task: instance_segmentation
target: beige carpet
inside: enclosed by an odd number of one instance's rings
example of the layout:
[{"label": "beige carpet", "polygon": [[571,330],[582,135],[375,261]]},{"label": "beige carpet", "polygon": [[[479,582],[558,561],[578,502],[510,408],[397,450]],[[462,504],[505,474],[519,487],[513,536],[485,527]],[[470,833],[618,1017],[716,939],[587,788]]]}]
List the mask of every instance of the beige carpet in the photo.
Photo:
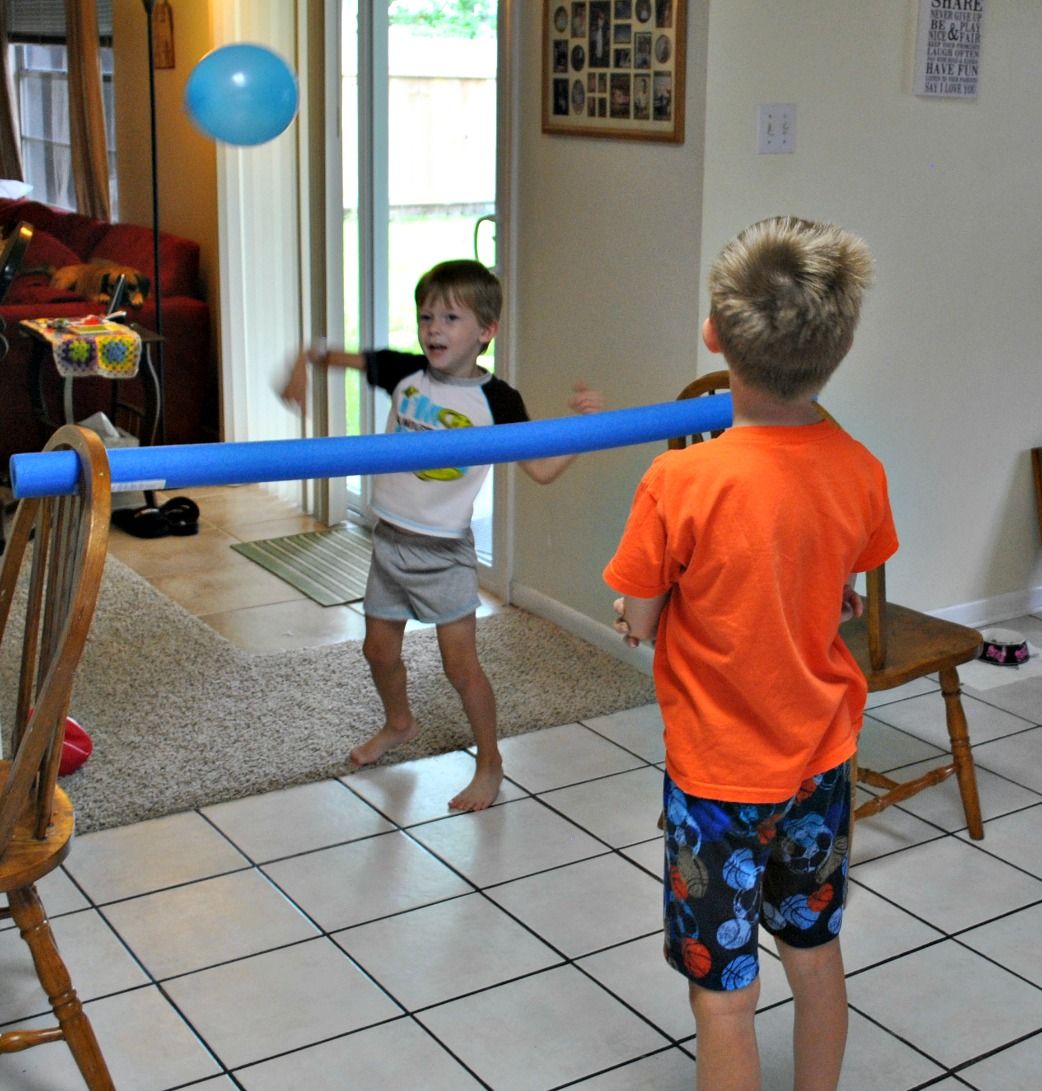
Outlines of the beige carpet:
[{"label": "beige carpet", "polygon": [[[289,653],[253,654],[242,651],[158,592],[125,565],[110,556],[98,609],[73,696],[72,713],[92,736],[95,752],[81,770],[62,781],[75,803],[79,832],[106,828],[349,772],[348,751],[379,727],[383,718],[357,641]],[[650,678],[553,625],[519,610],[509,609],[478,622],[479,653],[497,694],[502,737],[644,705],[654,699]],[[386,760],[400,760],[449,751],[472,742],[456,696],[441,672],[434,632],[425,630],[406,635],[405,656],[411,675],[411,699],[423,727],[419,738]],[[9,695],[13,692],[18,650],[4,644],[0,656],[0,722],[10,722]]]}]

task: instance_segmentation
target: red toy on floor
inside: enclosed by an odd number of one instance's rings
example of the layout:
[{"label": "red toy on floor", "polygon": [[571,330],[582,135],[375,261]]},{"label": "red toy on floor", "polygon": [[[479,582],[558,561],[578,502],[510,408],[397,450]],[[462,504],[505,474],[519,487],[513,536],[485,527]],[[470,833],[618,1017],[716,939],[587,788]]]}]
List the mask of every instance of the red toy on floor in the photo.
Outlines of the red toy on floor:
[{"label": "red toy on floor", "polygon": [[79,769],[92,753],[93,743],[87,732],[72,717],[67,717],[65,733],[59,767],[59,776],[69,775]]}]

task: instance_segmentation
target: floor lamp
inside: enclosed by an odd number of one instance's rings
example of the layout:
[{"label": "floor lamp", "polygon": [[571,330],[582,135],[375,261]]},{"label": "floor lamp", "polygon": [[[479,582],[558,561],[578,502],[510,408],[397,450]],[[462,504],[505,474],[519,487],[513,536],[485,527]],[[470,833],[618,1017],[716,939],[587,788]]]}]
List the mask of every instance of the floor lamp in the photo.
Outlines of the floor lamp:
[{"label": "floor lamp", "polygon": [[152,224],[153,234],[153,274],[152,293],[155,310],[155,333],[159,339],[155,346],[155,356],[159,401],[156,433],[153,441],[163,445],[166,440],[165,417],[165,385],[164,352],[160,275],[159,217],[157,124],[156,105],[153,21],[154,0],[142,0],[146,16],[149,84],[149,105],[151,156]]}]

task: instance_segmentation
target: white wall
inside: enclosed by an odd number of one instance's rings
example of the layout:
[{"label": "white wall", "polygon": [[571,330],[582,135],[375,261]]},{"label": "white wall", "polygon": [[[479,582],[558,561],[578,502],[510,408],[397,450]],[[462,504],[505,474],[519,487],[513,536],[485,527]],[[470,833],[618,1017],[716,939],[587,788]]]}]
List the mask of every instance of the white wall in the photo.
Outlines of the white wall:
[{"label": "white wall", "polygon": [[[867,0],[845,5],[826,0],[733,0],[712,6],[707,25],[697,0],[689,5],[688,139],[681,149],[541,135],[538,118],[540,19],[535,4],[524,16],[517,328],[518,381],[532,407],[546,416],[558,412],[571,376],[587,376],[603,387],[614,407],[667,400],[695,373],[720,365],[697,342],[707,266],[726,239],[757,218],[787,212],[839,222],[866,237],[877,257],[877,284],[870,294],[854,349],[826,391],[823,402],[887,463],[902,549],[887,569],[891,598],[979,623],[1042,606],[1042,562],[1027,451],[1042,443],[1042,252],[1039,247],[1042,118],[1032,78],[1042,31],[1041,8],[1014,0],[986,0],[979,96],[970,102],[917,98],[910,92],[918,5],[912,0]],[[658,446],[589,456],[547,491],[520,484],[516,578],[523,598],[546,596],[591,619],[606,620],[610,598],[598,576],[618,537],[635,480]],[[796,153],[786,156],[756,154],[756,104],[781,101],[797,104]],[[703,78],[706,101],[704,155],[697,117]]]},{"label": "white wall", "polygon": [[[199,59],[212,47],[209,16],[209,0],[177,0],[175,23],[175,68],[155,70],[160,225],[163,230],[194,240],[200,244],[201,275],[212,305],[216,302],[218,289],[216,143],[203,135],[191,122],[183,106],[184,85]],[[147,18],[140,0],[113,0],[117,159],[120,199],[120,219],[125,223],[152,225],[151,159],[147,33]]]},{"label": "white wall", "polygon": [[[735,0],[713,8],[710,31],[702,271],[735,228],[764,215],[789,211],[843,223],[865,236],[877,257],[877,286],[870,295],[854,350],[833,380],[823,400],[844,424],[873,447],[888,466],[902,549],[887,569],[891,597],[930,611],[997,598],[1036,589],[1042,577],[1028,450],[1042,443],[1042,252],[1039,247],[1042,116],[1031,80],[1042,35],[1042,9],[1018,0],[986,0],[980,78],[976,101],[918,98],[911,93],[917,13],[914,1],[877,0],[841,5],[822,0],[791,3]],[[791,156],[756,156],[753,146],[757,102],[797,103],[797,151]]]},{"label": "white wall", "polygon": [[[611,409],[670,400],[693,373],[697,343],[702,172],[702,112],[706,40],[704,3],[692,0],[689,11],[686,141],[681,145],[541,134],[541,5],[525,3],[521,8],[516,248],[517,256],[516,304],[512,316],[516,364],[513,374],[534,417],[562,416],[573,383],[581,380],[602,390]],[[584,455],[558,482],[543,488],[518,475],[515,578],[521,603],[527,588],[600,621],[610,618],[610,597],[599,576],[618,539],[636,481],[658,447],[643,446]]]}]

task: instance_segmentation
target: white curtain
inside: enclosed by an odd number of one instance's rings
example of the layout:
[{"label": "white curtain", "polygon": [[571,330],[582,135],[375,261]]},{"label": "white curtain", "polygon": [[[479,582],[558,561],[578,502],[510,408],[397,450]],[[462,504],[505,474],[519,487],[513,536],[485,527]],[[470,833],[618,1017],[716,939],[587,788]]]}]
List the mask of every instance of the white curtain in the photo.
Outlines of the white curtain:
[{"label": "white curtain", "polygon": [[[302,341],[299,208],[301,199],[298,178],[298,143],[304,139],[300,130],[305,121],[303,107],[289,128],[269,143],[242,148],[220,143],[217,154],[221,299],[223,436],[227,442],[298,438],[299,418],[284,406],[277,394],[286,370]],[[234,0],[214,8],[214,46],[243,41],[265,45],[281,55],[297,72],[301,87],[306,85],[298,52],[298,17],[306,13],[307,0]],[[303,500],[300,482],[271,483],[270,490],[298,505]]]}]

